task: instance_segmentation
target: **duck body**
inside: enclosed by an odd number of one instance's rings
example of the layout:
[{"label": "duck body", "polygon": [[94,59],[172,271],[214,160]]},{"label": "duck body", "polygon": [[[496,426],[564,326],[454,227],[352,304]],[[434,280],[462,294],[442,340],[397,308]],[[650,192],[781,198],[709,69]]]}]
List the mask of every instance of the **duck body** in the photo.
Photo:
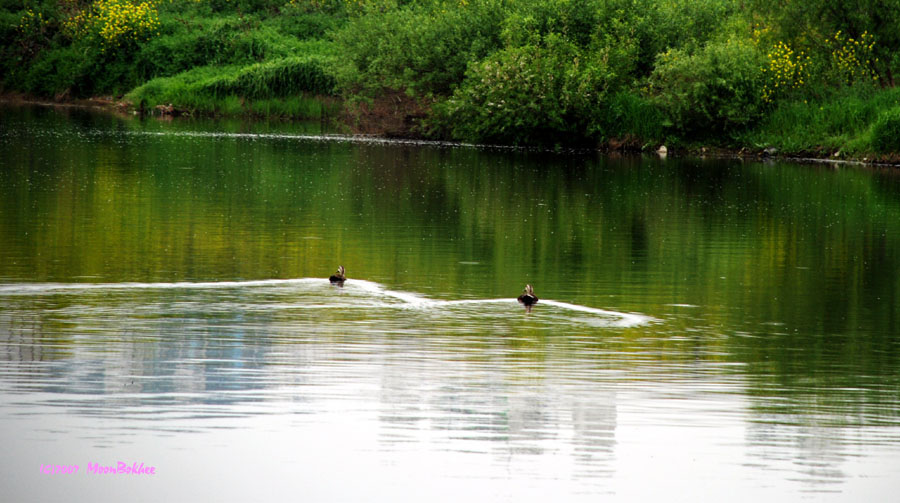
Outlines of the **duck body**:
[{"label": "duck body", "polygon": [[329,280],[331,284],[341,285],[341,287],[346,279],[345,271],[343,266],[339,266],[337,272],[329,277]]},{"label": "duck body", "polygon": [[517,298],[518,302],[526,306],[530,306],[538,302],[539,299],[535,296],[533,290],[533,288],[530,284],[525,287],[524,293]]}]

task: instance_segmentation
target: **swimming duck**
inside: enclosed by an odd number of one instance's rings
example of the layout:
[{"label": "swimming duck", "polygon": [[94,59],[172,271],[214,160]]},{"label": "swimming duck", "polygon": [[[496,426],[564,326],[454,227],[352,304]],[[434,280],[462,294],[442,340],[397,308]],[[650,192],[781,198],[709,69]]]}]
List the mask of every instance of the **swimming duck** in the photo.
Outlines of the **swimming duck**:
[{"label": "swimming duck", "polygon": [[525,287],[523,295],[520,296],[516,299],[527,307],[529,307],[538,302],[539,299],[534,295],[533,289],[532,285],[528,284]]},{"label": "swimming duck", "polygon": [[345,280],[346,280],[345,271],[343,266],[339,266],[336,273],[330,276],[329,279],[330,283],[342,286]]}]

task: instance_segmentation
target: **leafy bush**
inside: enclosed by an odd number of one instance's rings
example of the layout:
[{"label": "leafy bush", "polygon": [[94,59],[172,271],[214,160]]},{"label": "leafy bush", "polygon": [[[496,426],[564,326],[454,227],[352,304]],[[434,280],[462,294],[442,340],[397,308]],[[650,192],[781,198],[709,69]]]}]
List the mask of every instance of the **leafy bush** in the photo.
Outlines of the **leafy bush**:
[{"label": "leafy bush", "polygon": [[670,50],[660,56],[652,76],[652,92],[670,121],[670,125],[681,131],[697,133],[730,130],[750,124],[759,118],[764,111],[763,94],[764,82],[762,69],[764,64],[763,57],[753,44],[745,40],[730,40],[711,42],[692,54],[684,50]]},{"label": "leafy bush", "polygon": [[[637,80],[650,74],[657,54],[671,48],[685,47],[691,49],[701,46],[719,31],[724,20],[736,10],[736,2],[729,0],[671,0],[663,2],[658,0],[519,0],[510,4],[510,13],[503,22],[503,38],[507,47],[534,44],[547,34],[557,34],[580,47],[605,47],[621,50],[626,46],[630,52],[628,59],[628,73]],[[619,69],[620,78],[627,76]]]},{"label": "leafy bush", "polygon": [[636,78],[648,77],[655,66],[657,56],[671,49],[682,49],[692,52],[706,44],[728,26],[726,22],[738,9],[738,2],[730,0],[604,0],[599,17],[598,33],[601,38],[623,41],[633,40],[637,49],[632,61]]},{"label": "leafy bush", "polygon": [[422,94],[449,94],[463,78],[469,62],[478,61],[500,46],[500,25],[503,15],[502,0],[472,0],[457,7],[449,6],[445,9],[438,3],[431,5],[411,5],[397,9],[371,13],[351,19],[346,26],[336,33],[335,39],[346,59],[346,64],[338,74],[342,89],[376,91],[381,88],[410,89]]},{"label": "leafy bush", "polygon": [[504,20],[502,32],[505,45],[509,47],[522,46],[539,42],[545,35],[556,34],[578,46],[584,47],[590,44],[600,23],[600,11],[604,0],[521,0],[510,4],[510,12]]},{"label": "leafy bush", "polygon": [[67,94],[77,97],[89,94],[93,87],[93,80],[103,75],[95,72],[100,60],[99,51],[76,46],[46,49],[19,75],[21,88],[28,91],[44,96],[51,96]]},{"label": "leafy bush", "polygon": [[340,27],[345,20],[339,16],[318,12],[305,12],[297,8],[292,8],[290,4],[286,4],[283,14],[277,18],[279,30],[283,33],[301,40],[325,38],[328,33]]},{"label": "leafy bush", "polygon": [[504,49],[471,68],[463,85],[441,107],[441,117],[437,122],[448,128],[453,137],[475,142],[496,142],[518,144],[544,144],[569,143],[589,137],[594,117],[601,107],[613,75],[605,63],[603,54],[582,52],[573,44],[555,35],[548,35],[540,46],[526,46]]},{"label": "leafy bush", "polygon": [[331,44],[303,41],[282,32],[270,24],[260,24],[257,20],[247,17],[229,16],[198,20],[187,28],[172,15],[163,15],[161,35],[143,44],[140,50],[134,55],[136,72],[142,81],[157,77],[174,75],[199,66],[214,65],[250,64],[263,61],[307,54],[319,54],[323,51],[331,50]]},{"label": "leafy bush", "polygon": [[871,144],[875,151],[883,153],[895,153],[900,152],[900,107],[895,107],[879,116],[872,128],[871,135]]}]

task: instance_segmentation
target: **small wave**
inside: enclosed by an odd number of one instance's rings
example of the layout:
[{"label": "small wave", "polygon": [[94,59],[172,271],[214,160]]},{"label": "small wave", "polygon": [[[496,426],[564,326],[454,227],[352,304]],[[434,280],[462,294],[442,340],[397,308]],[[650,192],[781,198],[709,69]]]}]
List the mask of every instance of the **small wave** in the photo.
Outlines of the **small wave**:
[{"label": "small wave", "polygon": [[416,293],[387,290],[384,286],[377,283],[364,280],[355,280],[349,281],[344,285],[350,289],[359,288],[374,295],[390,297],[401,301],[411,307],[425,307],[434,305],[441,301],[433,300]]},{"label": "small wave", "polygon": [[57,292],[73,292],[99,290],[110,291],[151,289],[155,290],[174,289],[206,290],[211,289],[225,289],[262,286],[287,286],[314,283],[323,283],[328,281],[320,278],[302,278],[298,279],[282,279],[206,282],[158,282],[154,283],[136,282],[110,283],[30,283],[0,284],[0,295],[10,296],[19,295],[32,295],[51,294]]},{"label": "small wave", "polygon": [[618,318],[620,320],[614,325],[624,327],[642,325],[654,320],[650,317],[645,315],[606,310],[551,300],[542,299],[540,303],[574,311],[588,313],[604,317]]}]

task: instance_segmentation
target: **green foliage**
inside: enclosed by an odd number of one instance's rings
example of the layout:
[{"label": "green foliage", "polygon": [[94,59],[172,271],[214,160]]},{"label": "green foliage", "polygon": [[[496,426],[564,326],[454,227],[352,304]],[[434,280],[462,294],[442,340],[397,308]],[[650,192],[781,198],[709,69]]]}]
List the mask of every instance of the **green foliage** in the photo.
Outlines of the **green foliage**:
[{"label": "green foliage", "polygon": [[652,77],[652,91],[673,127],[677,130],[693,133],[706,133],[728,131],[751,124],[761,116],[764,110],[762,92],[764,85],[762,56],[755,46],[746,40],[728,40],[711,42],[693,53],[683,50],[671,50],[661,54]]},{"label": "green foliage", "polygon": [[97,62],[101,60],[99,51],[75,46],[68,46],[44,51],[27,67],[21,73],[17,72],[14,77],[13,83],[20,87],[44,96],[52,96],[69,93],[74,96],[87,94],[87,90],[94,87],[93,83],[103,75],[95,73]]},{"label": "green foliage", "polygon": [[876,152],[885,153],[895,153],[900,152],[900,105],[881,114],[875,122],[872,128],[871,135],[871,146]]},{"label": "green foliage", "polygon": [[872,125],[884,111],[897,107],[900,102],[900,87],[882,90],[869,87],[843,88],[815,100],[795,98],[778,102],[774,107],[756,127],[736,135],[736,140],[741,144],[759,147],[776,147],[779,151],[811,154],[822,153],[829,154],[842,148],[853,152],[864,152],[872,149],[868,135]]},{"label": "green foliage", "polygon": [[[229,113],[309,114],[307,95],[379,98],[404,94],[419,106],[434,106],[424,121],[435,135],[468,141],[537,144],[590,143],[614,139],[634,145],[652,140],[737,138],[741,141],[811,150],[849,141],[864,151],[880,113],[897,107],[875,85],[889,86],[900,69],[900,0],[825,1],[737,0],[182,0],[0,0],[0,87],[45,96],[77,97],[128,92],[146,103],[172,103],[181,108]],[[403,124],[417,122],[421,109],[398,118]],[[118,30],[106,31],[101,19],[115,21]]]},{"label": "green foliage", "polygon": [[174,75],[198,66],[246,64],[293,56],[320,54],[331,50],[329,44],[303,41],[282,32],[272,23],[263,24],[251,18],[232,16],[196,20],[188,24],[189,30],[174,16],[168,15],[163,17],[163,33],[158,37],[146,43],[135,56],[136,72],[143,81],[160,76]]},{"label": "green foliage", "polygon": [[276,18],[278,30],[283,34],[302,40],[315,39],[322,39],[326,37],[328,33],[337,29],[342,25],[345,19],[341,17],[321,12],[305,12],[299,9],[291,7],[291,4],[287,4],[284,9],[283,15]]},{"label": "green foliage", "polygon": [[590,44],[601,21],[601,8],[604,4],[603,0],[521,0],[510,4],[510,12],[503,22],[503,39],[507,46],[517,47],[538,42],[546,35],[556,34],[578,46],[584,47]]},{"label": "green foliage", "polygon": [[446,7],[440,3],[428,5],[414,4],[398,9],[371,13],[353,19],[334,36],[342,54],[346,56],[346,64],[339,73],[339,81],[343,89],[376,91],[382,88],[410,89],[422,94],[449,94],[461,81],[469,63],[478,61],[500,46],[500,25],[502,18],[502,0],[473,0],[456,8]]},{"label": "green foliage", "polygon": [[153,79],[130,92],[126,97],[138,106],[142,103],[146,109],[165,104],[174,104],[177,108],[193,111],[231,115],[243,113],[281,115],[295,117],[318,117],[325,113],[322,102],[306,95],[311,94],[331,94],[334,89],[334,79],[323,70],[331,65],[329,61],[318,57],[289,58],[241,67],[237,66],[202,66],[173,76]]},{"label": "green foliage", "polygon": [[768,12],[765,20],[773,26],[779,38],[792,45],[809,47],[825,57],[833,48],[833,37],[839,33],[859,41],[865,33],[876,42],[871,49],[870,64],[876,76],[884,83],[893,83],[894,76],[900,69],[900,61],[896,57],[900,44],[900,0],[857,0],[852,2],[827,0],[805,0],[801,2],[785,2],[781,0],[753,0],[749,7],[755,12]]},{"label": "green foliage", "polygon": [[232,76],[221,76],[211,80],[203,86],[203,91],[208,92],[214,96],[227,95],[235,95],[251,98],[282,97],[307,93],[326,95],[335,94],[335,78],[326,71],[333,65],[333,60],[315,57],[296,58],[292,57],[252,65],[243,68]]},{"label": "green foliage", "polygon": [[541,45],[516,47],[501,51],[471,69],[464,84],[443,107],[443,122],[455,137],[478,142],[495,142],[519,144],[552,144],[584,138],[590,130],[595,115],[599,112],[613,76],[600,53],[584,53],[573,44],[556,35],[548,35]]},{"label": "green foliage", "polygon": [[617,138],[635,140],[642,144],[644,143],[663,139],[665,135],[665,118],[661,110],[648,99],[634,92],[628,91],[621,91],[609,96],[603,112],[594,117],[598,124],[593,127],[601,132],[606,139]]},{"label": "green foliage", "polygon": [[601,3],[600,22],[598,26],[600,37],[615,43],[631,40],[636,46],[633,65],[636,78],[647,77],[655,67],[657,55],[675,47],[691,51],[705,44],[728,26],[726,21],[736,13],[738,2],[732,0],[606,0]]},{"label": "green foliage", "polygon": [[226,13],[231,14],[237,12],[247,14],[266,12],[274,12],[285,4],[285,0],[179,0],[183,2],[189,2],[206,3],[212,11],[216,13]]}]

